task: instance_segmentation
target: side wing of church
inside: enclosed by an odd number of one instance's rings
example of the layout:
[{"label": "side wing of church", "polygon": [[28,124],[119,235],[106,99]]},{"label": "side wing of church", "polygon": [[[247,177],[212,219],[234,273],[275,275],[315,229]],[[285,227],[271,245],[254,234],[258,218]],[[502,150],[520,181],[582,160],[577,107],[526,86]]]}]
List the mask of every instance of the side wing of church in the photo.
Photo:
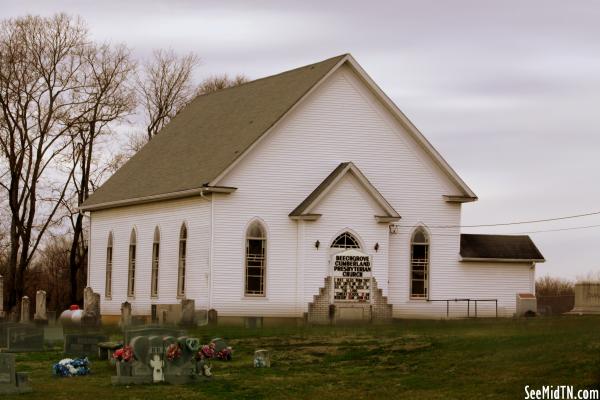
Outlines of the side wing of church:
[{"label": "side wing of church", "polygon": [[194,99],[174,120],[102,186],[80,207],[90,215],[89,285],[102,296],[101,311],[106,320],[119,315],[122,302],[131,302],[133,314],[148,317],[185,299],[194,299],[197,310],[216,310],[220,322],[246,317],[301,318],[317,323],[349,319],[370,321],[394,318],[436,318],[476,316],[512,316],[517,310],[517,295],[535,293],[535,264],[545,260],[528,236],[470,235],[460,234],[461,206],[478,198],[412,124],[380,90],[350,55],[344,55]]}]

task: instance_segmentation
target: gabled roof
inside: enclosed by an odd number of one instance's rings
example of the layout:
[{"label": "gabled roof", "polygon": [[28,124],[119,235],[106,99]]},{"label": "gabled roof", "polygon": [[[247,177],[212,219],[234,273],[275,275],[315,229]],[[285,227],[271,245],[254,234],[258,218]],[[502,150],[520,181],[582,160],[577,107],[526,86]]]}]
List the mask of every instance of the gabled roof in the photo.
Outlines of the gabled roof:
[{"label": "gabled roof", "polygon": [[236,189],[219,187],[219,182],[267,133],[330,75],[343,64],[350,66],[375,95],[456,186],[462,194],[447,196],[446,200],[452,202],[476,201],[476,196],[409,120],[381,90],[348,53],[313,64],[198,97],[187,106],[145,146],[125,164],[84,202],[80,209],[86,211],[196,195],[206,192],[229,192]]},{"label": "gabled roof", "polygon": [[481,261],[512,262],[545,262],[544,258],[529,236],[525,235],[496,235],[474,234],[461,234],[460,249],[460,254],[462,261]]},{"label": "gabled roof", "polygon": [[81,208],[85,210],[105,208],[118,205],[131,199],[140,199],[174,193],[198,193],[198,189],[207,186],[242,154],[308,92],[316,84],[339,63],[344,59],[345,54],[321,62],[198,97],[188,105],[146,145],[86,200]]},{"label": "gabled roof", "polygon": [[303,201],[289,214],[290,218],[294,219],[315,220],[319,218],[321,214],[315,214],[311,212],[317,205],[346,174],[351,173],[362,185],[375,201],[384,211],[384,215],[376,215],[375,218],[380,222],[388,222],[395,221],[401,218],[399,214],[394,209],[374,186],[369,181],[359,169],[351,162],[345,162],[340,164],[309,194],[307,198]]}]

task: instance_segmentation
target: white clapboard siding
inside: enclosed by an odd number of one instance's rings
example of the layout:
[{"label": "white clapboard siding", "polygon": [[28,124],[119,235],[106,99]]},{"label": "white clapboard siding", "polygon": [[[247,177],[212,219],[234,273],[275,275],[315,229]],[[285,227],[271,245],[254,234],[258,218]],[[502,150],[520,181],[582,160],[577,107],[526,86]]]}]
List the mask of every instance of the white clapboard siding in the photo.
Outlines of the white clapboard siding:
[{"label": "white clapboard siding", "polygon": [[[354,229],[365,244],[365,251],[374,256],[374,274],[385,294],[401,302],[400,281],[406,281],[408,262],[401,258],[391,259],[388,286],[388,260],[394,253],[387,251],[391,246],[387,226],[375,223],[373,206],[369,205],[363,189],[347,181],[340,185],[320,204],[322,216],[317,222],[293,222],[287,215],[342,162],[352,161],[402,216],[402,224],[458,224],[460,220],[460,205],[446,203],[441,196],[458,193],[444,174],[387,113],[351,70],[344,68],[336,72],[277,128],[262,140],[219,184],[239,188],[234,194],[215,199],[215,230],[213,303],[221,315],[301,315],[324,281],[327,272],[330,253],[328,247],[335,236],[347,227]],[[265,222],[269,234],[268,251],[267,293],[265,298],[257,299],[243,297],[243,259],[245,226],[257,216]],[[459,238],[440,242],[440,256],[449,264],[456,265]],[[375,254],[374,243],[379,243],[381,249]],[[320,240],[321,248],[316,250],[313,243]]]},{"label": "white clapboard siding", "polygon": [[[119,315],[121,303],[127,300],[132,304],[133,315],[150,315],[151,304],[172,304],[181,302],[176,295],[177,281],[179,236],[182,223],[186,223],[188,230],[186,280],[186,297],[196,300],[197,308],[205,308],[208,300],[207,280],[210,236],[209,226],[210,202],[199,197],[187,199],[140,205],[93,212],[91,224],[90,284],[94,291],[101,294],[101,312],[105,315]],[[127,298],[128,254],[130,233],[134,227],[137,233],[137,258],[135,292],[135,298]],[[159,279],[159,297],[155,299],[150,297],[151,260],[154,231],[158,225],[160,232]],[[110,231],[113,231],[113,273],[112,297],[109,301],[105,297],[106,242]]]},{"label": "white clapboard siding", "polygon": [[[348,231],[358,238],[361,244],[361,251],[368,254],[372,257],[372,273],[385,295],[387,294],[388,266],[388,232],[387,224],[378,224],[373,215],[381,215],[382,211],[353,176],[345,175],[317,207],[314,212],[323,216],[315,223],[306,223],[302,239],[304,256],[303,273],[304,284],[302,302],[305,312],[314,296],[323,285],[325,276],[333,274],[330,261],[336,250],[329,248],[335,238],[344,231]],[[321,244],[318,250],[314,247],[317,239]],[[376,243],[380,244],[377,252],[374,248]]]},{"label": "white clapboard siding", "polygon": [[[160,303],[176,303],[177,252],[179,229],[182,221],[187,221],[189,229],[188,262],[188,297],[196,299],[198,308],[215,308],[221,316],[299,317],[305,312],[329,273],[330,243],[347,228],[358,237],[365,252],[373,257],[373,275],[393,308],[394,317],[446,317],[445,304],[409,300],[410,238],[415,226],[424,225],[430,233],[430,298],[435,299],[458,298],[498,298],[501,316],[514,313],[516,292],[533,292],[534,270],[529,264],[465,263],[459,261],[459,228],[440,229],[435,226],[460,224],[461,205],[444,202],[443,195],[460,195],[458,189],[407,132],[375,98],[373,94],[351,69],[343,67],[336,71],[288,116],[258,142],[217,184],[238,188],[232,194],[214,194],[211,200],[197,198],[129,207],[92,213],[92,241],[90,283],[96,292],[104,293],[105,244],[109,229],[115,233],[113,300],[102,299],[103,314],[119,314],[120,303],[126,299],[128,239],[133,225],[138,229],[138,281],[133,313],[146,314],[150,313],[150,258],[154,225],[161,227]],[[352,161],[402,217],[398,234],[390,234],[386,224],[378,224],[373,216],[382,212],[352,175],[344,176],[313,211],[323,215],[318,221],[293,221],[288,216],[341,162]],[[244,296],[245,229],[256,218],[263,223],[267,232],[266,291],[264,298]],[[452,304],[451,317],[465,316],[467,310]],[[479,305],[479,314],[490,315],[489,306]]]}]

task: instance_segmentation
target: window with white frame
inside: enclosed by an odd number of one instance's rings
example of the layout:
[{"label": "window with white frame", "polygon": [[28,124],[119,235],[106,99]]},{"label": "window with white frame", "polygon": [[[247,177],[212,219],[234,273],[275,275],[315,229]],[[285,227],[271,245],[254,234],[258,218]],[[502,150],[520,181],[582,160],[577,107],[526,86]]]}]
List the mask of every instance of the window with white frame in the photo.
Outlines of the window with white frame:
[{"label": "window with white frame", "polygon": [[113,257],[113,235],[111,231],[108,236],[106,251],[106,265],[105,294],[105,298],[110,299],[112,295],[112,279]]},{"label": "window with white frame", "polygon": [[178,270],[177,297],[185,297],[185,286],[186,264],[187,240],[188,235],[187,230],[185,223],[181,226],[180,233],[179,241],[178,264]]},{"label": "window with white frame", "polygon": [[331,246],[332,248],[336,248],[351,249],[351,248],[360,249],[360,245],[358,241],[350,232],[345,232],[336,237]]},{"label": "window with white frame", "polygon": [[428,298],[428,286],[429,264],[429,238],[427,233],[424,228],[420,227],[413,232],[411,243],[411,281],[410,294],[411,298],[424,299]]},{"label": "window with white frame", "polygon": [[160,245],[160,232],[158,227],[156,227],[154,233],[152,252],[152,261],[151,276],[151,297],[158,298],[158,287],[159,267]]},{"label": "window with white frame", "polygon": [[266,233],[264,228],[259,221],[254,221],[249,226],[246,233],[245,264],[245,295],[250,296],[265,296],[265,291],[266,254]]},{"label": "window with white frame", "polygon": [[135,293],[136,266],[136,234],[135,229],[132,229],[130,237],[129,250],[128,275],[128,286],[127,293],[128,297],[134,297]]}]

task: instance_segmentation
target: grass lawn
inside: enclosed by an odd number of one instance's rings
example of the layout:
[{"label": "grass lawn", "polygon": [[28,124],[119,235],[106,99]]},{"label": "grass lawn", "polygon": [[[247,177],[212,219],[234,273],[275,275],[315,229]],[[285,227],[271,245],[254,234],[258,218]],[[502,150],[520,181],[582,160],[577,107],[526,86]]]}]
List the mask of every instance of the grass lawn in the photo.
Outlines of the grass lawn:
[{"label": "grass lawn", "polygon": [[[537,389],[544,385],[574,385],[575,389],[600,387],[600,317],[563,317],[557,318],[426,321],[405,320],[387,326],[337,327],[289,327],[254,329],[226,327],[210,327],[191,332],[206,342],[213,337],[225,337],[234,349],[234,360],[230,362],[213,362],[213,380],[186,386],[156,385],[123,387],[112,387],[109,378],[115,371],[106,361],[93,362],[91,376],[58,379],[52,376],[51,365],[62,358],[60,351],[40,353],[20,353],[17,357],[17,371],[29,371],[34,393],[2,397],[25,399],[34,398],[91,400],[126,399],[211,399],[216,398],[239,399],[288,398],[343,399],[375,398],[436,399],[523,399],[525,384]],[[258,347],[272,350],[272,367],[268,369],[252,368],[253,351]]]}]

